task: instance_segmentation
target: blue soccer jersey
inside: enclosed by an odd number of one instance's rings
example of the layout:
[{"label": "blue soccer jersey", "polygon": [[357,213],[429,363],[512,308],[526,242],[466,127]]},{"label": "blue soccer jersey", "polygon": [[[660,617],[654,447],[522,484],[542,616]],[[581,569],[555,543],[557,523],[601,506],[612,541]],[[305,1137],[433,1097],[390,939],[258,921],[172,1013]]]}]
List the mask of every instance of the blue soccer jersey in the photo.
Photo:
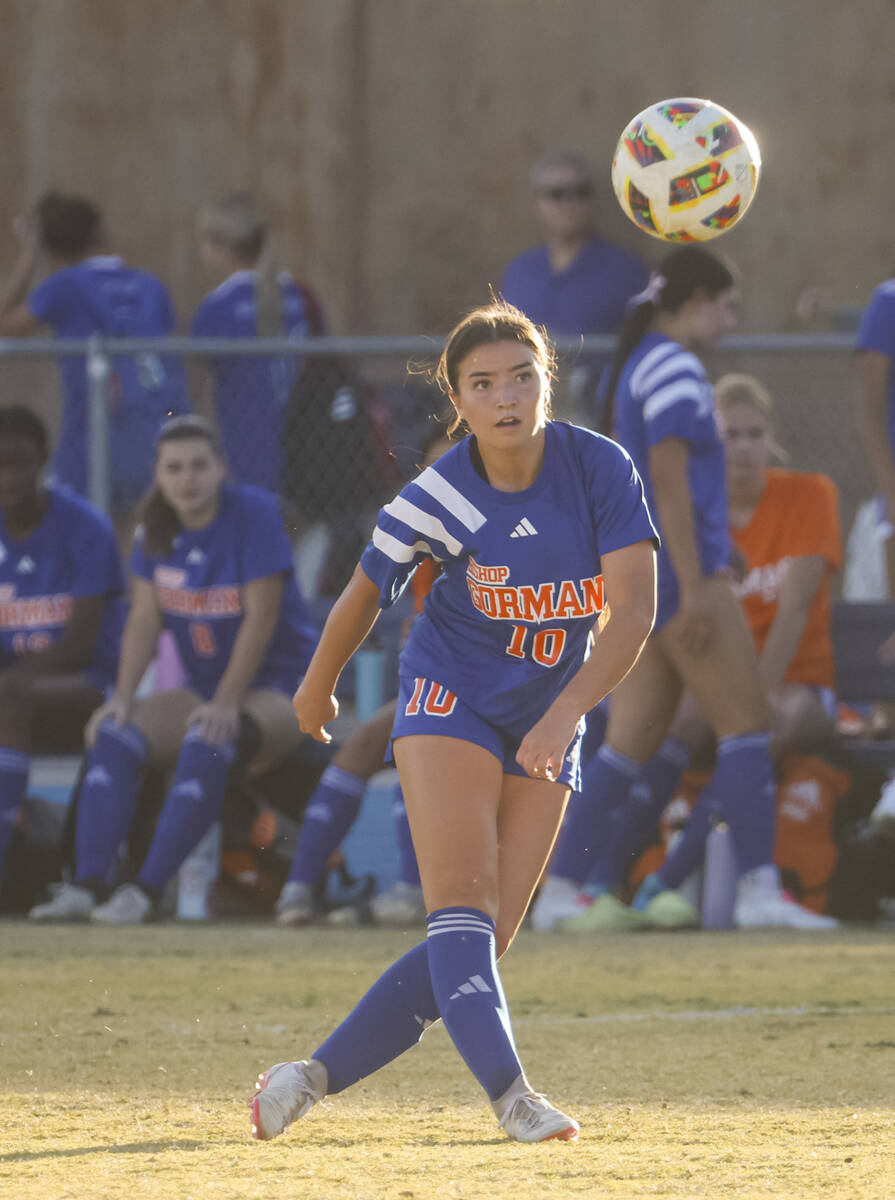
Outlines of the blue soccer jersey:
[{"label": "blue soccer jersey", "polygon": [[[85,338],[97,332],[107,336],[160,337],[172,333],[176,321],[167,291],[154,275],[128,267],[117,256],[97,256],[51,274],[28,296],[28,307],[38,321],[51,325],[58,338]],[[155,434],[166,417],[188,411],[184,374],[178,361],[168,356],[143,354],[135,356],[115,356],[109,388],[110,448],[113,488],[116,500],[132,503],[151,480]],[[52,467],[59,480],[83,494],[87,489],[88,390],[83,358],[65,356],[60,361],[65,397],[63,419]]]},{"label": "blue soccer jersey", "polygon": [[254,487],[228,484],[223,487],[217,516],[201,530],[182,530],[175,538],[170,554],[152,556],[144,550],[142,531],[138,530],[131,561],[134,573],[152,583],[165,628],[172,630],[189,686],[207,699],[212,697],[226,669],[243,617],[243,588],[249,581],[282,574],[284,582],[279,619],[252,686],[292,692],[306,669],[317,640],[295,580],[291,549],[276,497]]},{"label": "blue soccer jersey", "polygon": [[888,356],[891,361],[890,366],[888,400],[888,419],[890,446],[895,455],[895,278],[886,281],[876,288],[862,317],[856,344],[857,351],[872,351]]},{"label": "blue soccer jersey", "polygon": [[[712,387],[699,358],[662,334],[652,333],[646,335],[626,362],[615,395],[615,433],[620,443],[629,451],[643,479],[651,512],[658,519],[648,467],[649,448],[668,438],[680,438],[687,443],[689,452],[689,483],[696,525],[696,534],[703,573],[708,577],[729,566],[731,557],[728,526],[725,453],[717,425]],[[677,581],[666,549],[661,548],[658,560],[658,588],[660,599],[660,619],[665,620],[671,613],[662,611],[662,598],[677,597]]]},{"label": "blue soccer jersey", "polygon": [[80,497],[63,489],[49,488],[49,507],[39,526],[23,540],[9,536],[0,512],[0,663],[7,667],[20,653],[39,652],[60,641],[71,617],[73,602],[80,597],[102,596],[105,603],[100,633],[87,673],[101,690],[115,679],[122,612],[123,577],[114,532],[108,519]]},{"label": "blue soccer jersey", "polygon": [[[216,412],[231,473],[236,480],[278,491],[280,487],[283,425],[287,405],[301,364],[298,356],[226,356],[210,358],[208,364],[213,374]],[[256,271],[242,270],[235,273],[202,300],[192,321],[191,332],[196,337],[253,337],[257,335]],[[285,271],[278,276],[285,336],[300,338],[322,332],[321,319],[312,299]]]},{"label": "blue soccer jersey", "polygon": [[546,426],[544,465],[534,485],[520,492],[502,492],[481,479],[470,457],[471,438],[464,439],[403,489],[397,498],[381,510],[373,536],[360,561],[365,574],[379,586],[382,607],[392,605],[420,560],[429,555],[443,568],[412,628],[401,659],[402,671],[443,684],[483,717],[520,738],[539,719],[587,657],[590,634],[604,605],[600,555],[655,536],[639,478],[628,455],[612,441],[576,426],[551,422]]}]

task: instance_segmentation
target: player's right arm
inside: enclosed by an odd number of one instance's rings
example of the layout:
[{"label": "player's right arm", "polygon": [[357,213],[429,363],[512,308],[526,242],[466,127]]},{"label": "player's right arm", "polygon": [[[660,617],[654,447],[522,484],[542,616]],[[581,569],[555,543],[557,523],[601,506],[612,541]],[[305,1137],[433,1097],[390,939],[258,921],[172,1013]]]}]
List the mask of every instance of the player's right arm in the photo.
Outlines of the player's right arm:
[{"label": "player's right arm", "polygon": [[107,719],[119,725],[127,720],[137,687],[156,652],[161,625],[161,619],[152,584],[147,580],[134,575],[132,583],[132,596],[130,608],[122,636],[117,683],[114,696],[94,712],[85,730],[85,739],[88,746],[93,745],[100,727]]},{"label": "player's right arm", "polygon": [[328,742],[332,739],[324,726],[338,714],[338,704],[335,698],[337,684],[344,667],[370,632],[380,612],[380,590],[358,564],[349,582],[331,609],[309,667],[295,695],[293,702],[301,730],[320,742]]}]

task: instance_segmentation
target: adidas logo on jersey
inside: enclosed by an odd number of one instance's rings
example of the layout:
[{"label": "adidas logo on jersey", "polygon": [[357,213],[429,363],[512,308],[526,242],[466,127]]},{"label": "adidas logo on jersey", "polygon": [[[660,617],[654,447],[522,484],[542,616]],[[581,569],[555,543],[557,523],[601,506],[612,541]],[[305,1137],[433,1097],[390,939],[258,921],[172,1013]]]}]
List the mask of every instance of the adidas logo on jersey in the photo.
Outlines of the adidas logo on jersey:
[{"label": "adidas logo on jersey", "polygon": [[91,768],[87,773],[84,780],[85,785],[100,786],[108,786],[112,784],[112,777],[106,768],[99,764]]},{"label": "adidas logo on jersey", "polygon": [[509,536],[512,538],[526,537],[538,534],[538,531],[527,518],[523,517]]},{"label": "adidas logo on jersey", "polygon": [[205,555],[198,547],[194,547],[188,554],[185,561],[189,564],[202,564],[205,560]]},{"label": "adidas logo on jersey", "polygon": [[26,555],[19,560],[15,572],[25,574],[32,573],[36,570],[36,565],[33,559],[30,556]]},{"label": "adidas logo on jersey", "polygon": [[449,997],[450,1001],[456,999],[462,995],[468,995],[480,993],[490,993],[492,990],[480,975],[469,976],[469,980],[459,986],[458,990]]}]

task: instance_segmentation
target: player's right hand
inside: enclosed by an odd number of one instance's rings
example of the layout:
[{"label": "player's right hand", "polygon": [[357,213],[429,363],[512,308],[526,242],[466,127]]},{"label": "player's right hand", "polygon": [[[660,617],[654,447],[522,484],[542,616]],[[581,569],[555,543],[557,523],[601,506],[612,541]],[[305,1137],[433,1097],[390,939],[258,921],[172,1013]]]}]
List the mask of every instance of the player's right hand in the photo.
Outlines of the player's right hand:
[{"label": "player's right hand", "polygon": [[130,710],[130,703],[119,697],[114,696],[93,712],[85,727],[85,742],[88,748],[95,744],[100,727],[108,720],[117,727],[124,724],[128,717]]},{"label": "player's right hand", "polygon": [[320,742],[327,743],[332,742],[332,735],[325,730],[326,725],[337,717],[339,710],[339,705],[335,696],[314,690],[304,680],[293,697],[293,707],[297,717],[301,731]]}]

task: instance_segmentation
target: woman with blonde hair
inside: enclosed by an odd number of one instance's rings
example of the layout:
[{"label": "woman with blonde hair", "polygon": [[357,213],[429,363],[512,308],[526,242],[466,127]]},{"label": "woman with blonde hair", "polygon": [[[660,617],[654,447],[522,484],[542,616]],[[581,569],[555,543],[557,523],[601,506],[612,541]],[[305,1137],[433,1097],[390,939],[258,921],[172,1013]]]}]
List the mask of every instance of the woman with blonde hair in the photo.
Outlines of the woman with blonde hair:
[{"label": "woman with blonde hair", "polygon": [[[268,220],[249,192],[236,192],[201,208],[196,224],[200,260],[217,285],[203,298],[192,321],[191,332],[196,337],[292,337],[299,339],[324,332],[324,321],[317,300],[307,287],[295,281],[287,271],[280,270]],[[220,426],[224,448],[234,480],[280,491],[284,415],[302,361],[297,355],[217,356],[205,360],[212,373],[213,397],[210,406]]]}]

